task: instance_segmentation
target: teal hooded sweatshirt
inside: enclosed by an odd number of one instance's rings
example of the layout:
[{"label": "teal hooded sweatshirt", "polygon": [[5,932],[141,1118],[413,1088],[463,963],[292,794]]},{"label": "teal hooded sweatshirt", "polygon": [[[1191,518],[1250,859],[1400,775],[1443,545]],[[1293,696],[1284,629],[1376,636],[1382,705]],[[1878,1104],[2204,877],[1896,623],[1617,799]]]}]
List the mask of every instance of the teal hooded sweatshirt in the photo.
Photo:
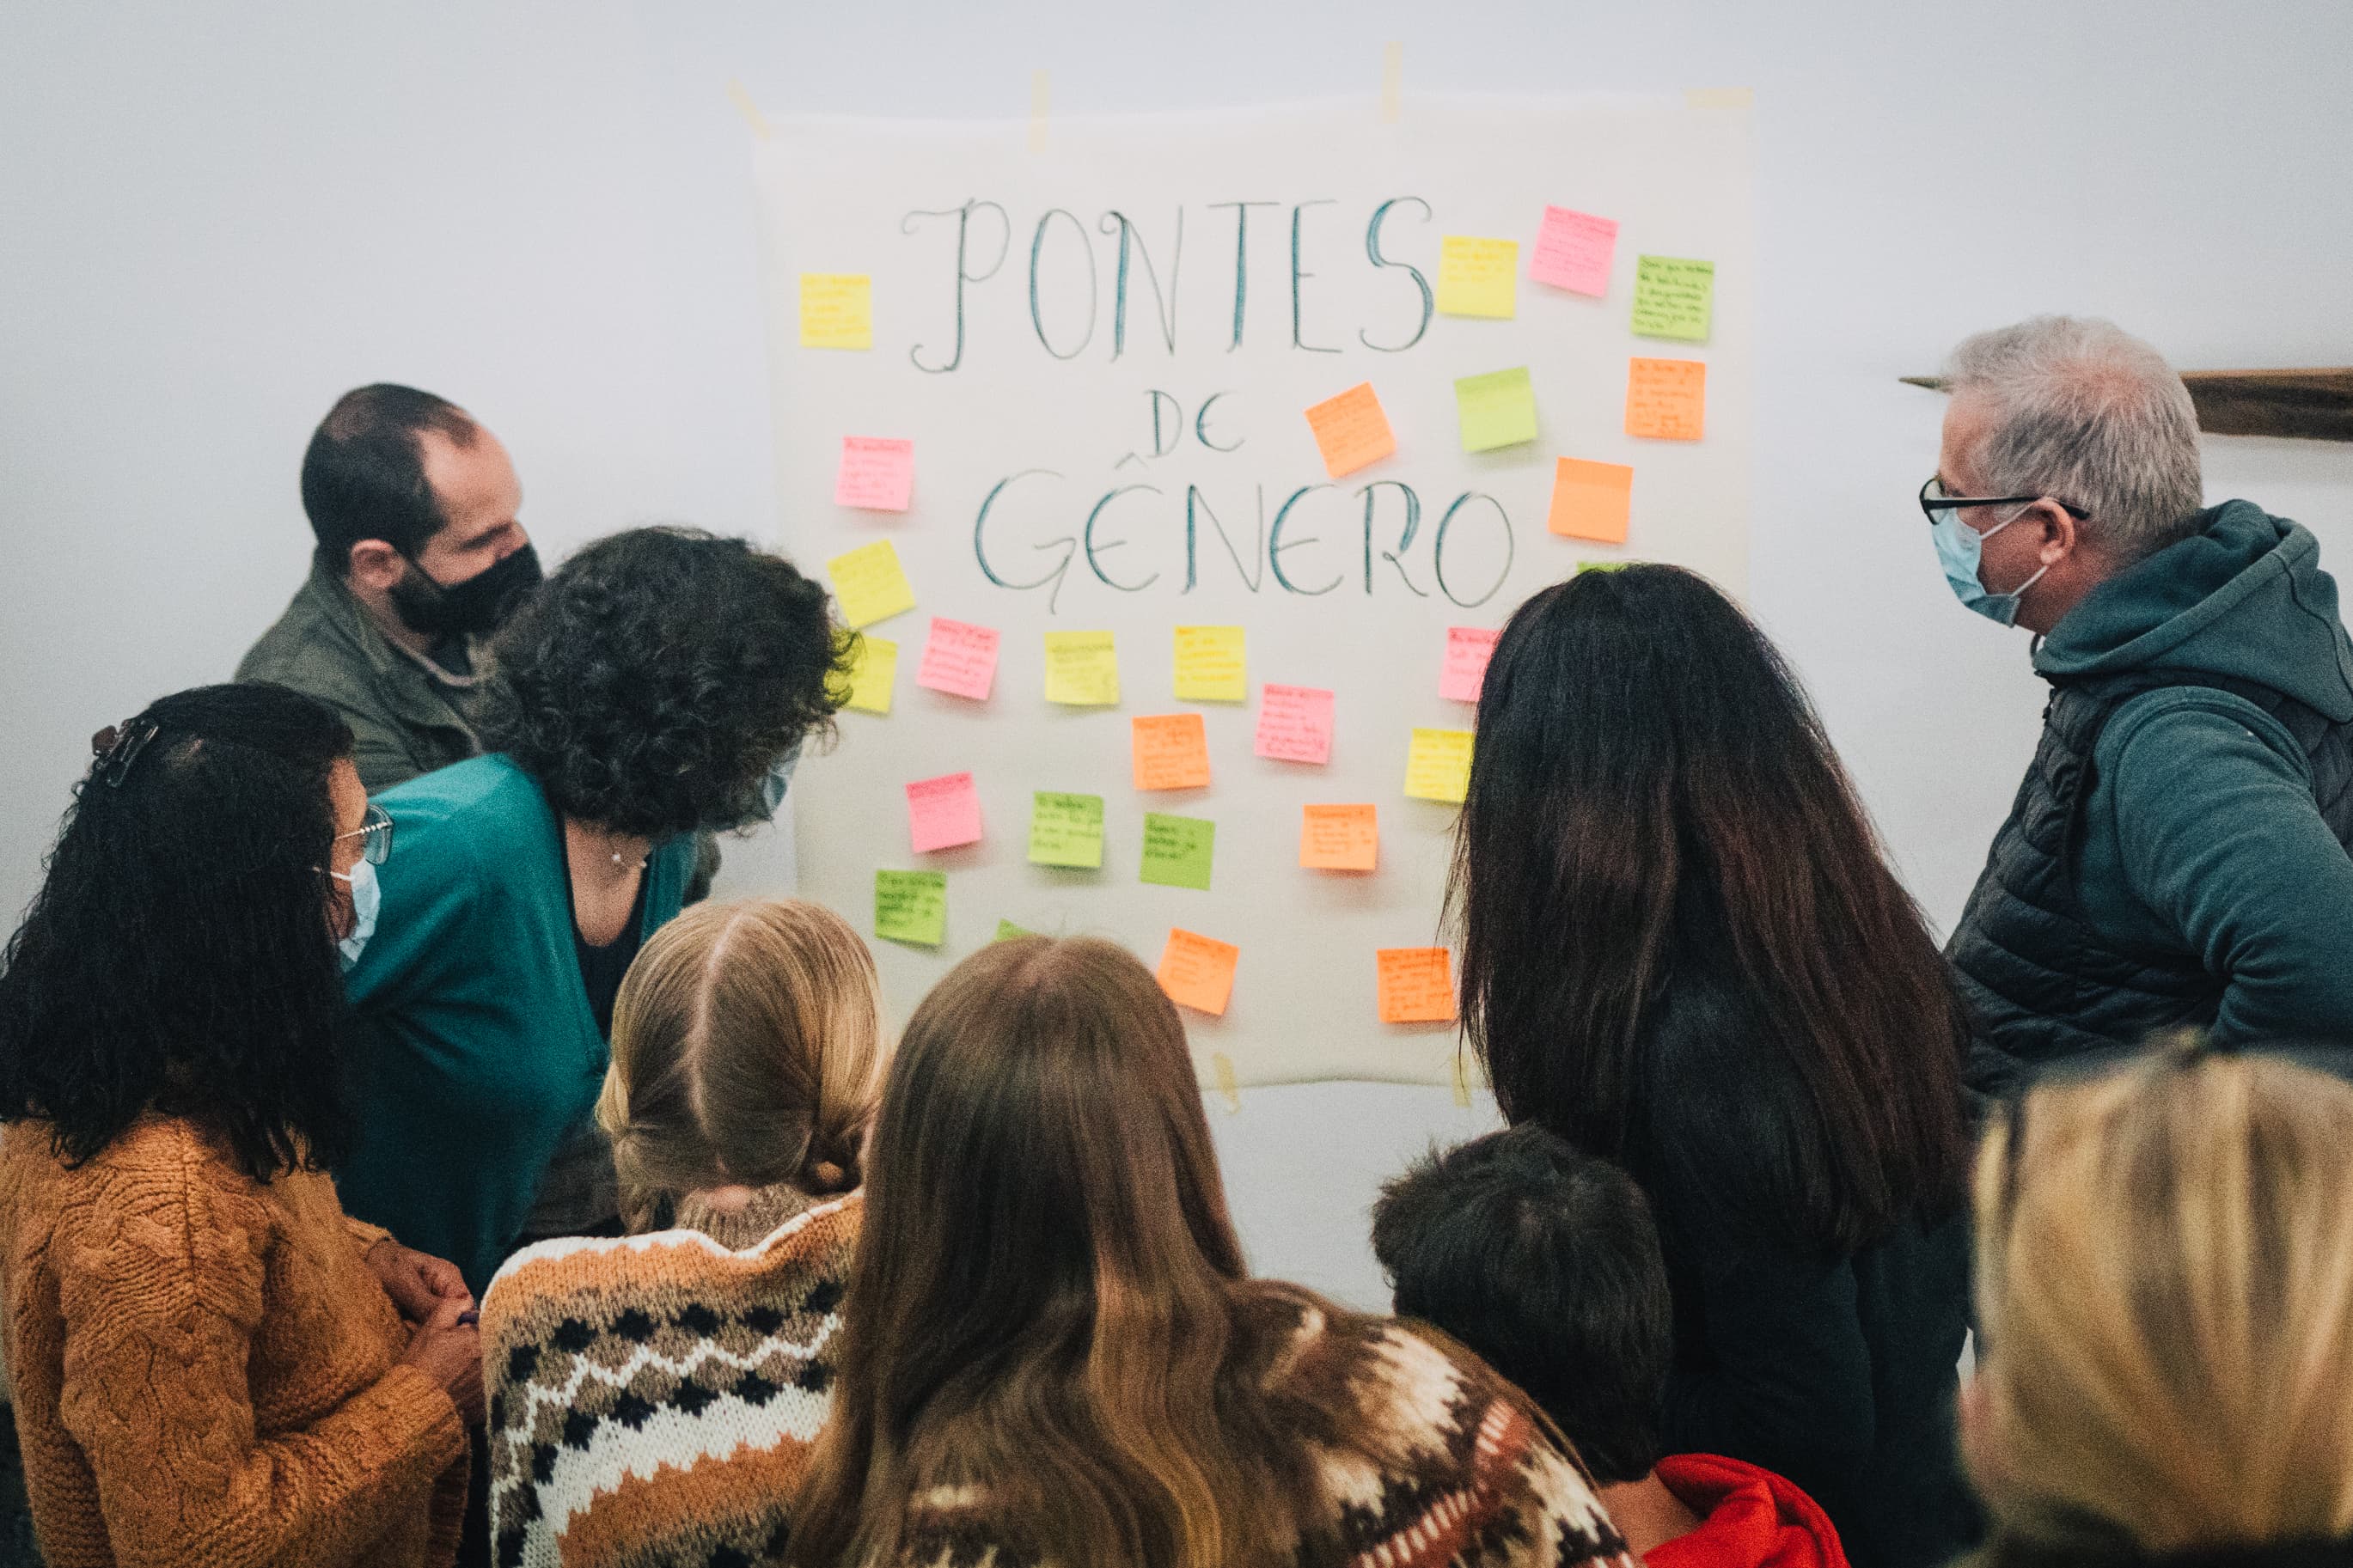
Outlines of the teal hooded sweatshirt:
[{"label": "teal hooded sweatshirt", "polygon": [[[2170,687],[2132,698],[2110,718],[2094,749],[2095,781],[2084,816],[2078,890],[2086,914],[2104,937],[2194,956],[2227,986],[2212,1032],[2218,1040],[2353,1039],[2353,859],[2322,818],[2307,757],[2281,723],[2247,700],[2212,688]],[[2106,677],[2145,671],[2239,678],[2285,694],[2337,723],[2353,722],[2353,643],[2340,619],[2337,595],[2308,530],[2235,500],[2201,514],[2201,531],[2132,565],[2096,587],[2062,618],[2034,653],[2036,672],[2053,679]]]}]

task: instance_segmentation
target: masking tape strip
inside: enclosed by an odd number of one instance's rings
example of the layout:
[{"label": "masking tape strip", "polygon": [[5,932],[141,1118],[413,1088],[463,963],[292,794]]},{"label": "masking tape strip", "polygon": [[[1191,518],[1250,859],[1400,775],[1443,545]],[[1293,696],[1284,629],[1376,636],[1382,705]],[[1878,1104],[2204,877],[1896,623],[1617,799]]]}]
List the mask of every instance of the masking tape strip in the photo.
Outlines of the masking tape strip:
[{"label": "masking tape strip", "polygon": [[1401,96],[1403,44],[1398,41],[1390,41],[1384,46],[1380,111],[1380,118],[1383,123],[1398,123],[1401,117]]},{"label": "masking tape strip", "polygon": [[1693,89],[1685,91],[1686,107],[1692,109],[1719,109],[1747,110],[1753,107],[1754,89],[1739,88]]},{"label": "masking tape strip", "polygon": [[1469,1109],[1472,1104],[1467,1063],[1467,1052],[1459,1046],[1452,1058],[1451,1069],[1451,1080],[1454,1104],[1461,1108]]},{"label": "masking tape strip", "polygon": [[727,95],[744,120],[755,137],[764,141],[770,138],[770,129],[751,95],[739,79],[730,78],[725,86]]},{"label": "masking tape strip", "polygon": [[1237,1079],[1231,1061],[1224,1053],[1214,1053],[1212,1058],[1212,1067],[1217,1088],[1223,1098],[1229,1113],[1239,1113],[1241,1108]]},{"label": "masking tape strip", "polygon": [[1033,153],[1045,152],[1047,143],[1047,125],[1050,104],[1050,73],[1046,68],[1033,70],[1030,95],[1030,114],[1029,131],[1029,150]]}]

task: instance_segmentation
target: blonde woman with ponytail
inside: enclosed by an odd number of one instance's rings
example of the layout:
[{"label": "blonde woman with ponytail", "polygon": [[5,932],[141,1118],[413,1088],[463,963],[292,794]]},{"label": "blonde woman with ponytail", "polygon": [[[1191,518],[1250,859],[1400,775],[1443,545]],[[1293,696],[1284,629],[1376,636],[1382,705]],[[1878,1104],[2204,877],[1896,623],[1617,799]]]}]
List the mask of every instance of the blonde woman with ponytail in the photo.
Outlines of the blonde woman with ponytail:
[{"label": "blonde woman with ponytail", "polygon": [[1985,1354],[1963,1402],[1963,1450],[1994,1522],[1983,1568],[2053,1564],[2220,1564],[2253,1568],[2353,1562],[2353,1086],[2288,1054],[2226,1055],[2177,1044],[2122,1070],[2040,1088],[1990,1128],[1978,1167],[1978,1300]]},{"label": "blonde woman with ponytail", "polygon": [[860,937],[835,913],[811,903],[790,900],[697,906],[648,941],[619,990],[599,1121],[613,1141],[628,1238],[543,1242],[515,1256],[495,1279],[483,1307],[484,1370],[491,1387],[491,1523],[498,1562],[628,1565],[773,1560],[784,1542],[784,1508],[831,1404],[839,1309],[862,1217],[861,1163],[882,1058],[876,968]]}]

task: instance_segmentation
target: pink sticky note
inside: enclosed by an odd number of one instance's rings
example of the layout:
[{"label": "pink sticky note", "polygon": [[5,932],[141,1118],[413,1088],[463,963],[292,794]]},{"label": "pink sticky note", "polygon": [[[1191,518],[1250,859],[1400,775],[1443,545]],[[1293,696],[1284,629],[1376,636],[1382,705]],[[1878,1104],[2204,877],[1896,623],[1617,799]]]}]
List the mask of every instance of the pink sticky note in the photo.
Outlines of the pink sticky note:
[{"label": "pink sticky note", "polygon": [[1530,266],[1530,277],[1536,281],[1597,298],[1607,294],[1619,226],[1617,221],[1547,205]]},{"label": "pink sticky note", "polygon": [[975,700],[986,701],[990,694],[998,655],[999,634],[997,630],[934,616],[916,680],[921,686]]},{"label": "pink sticky note", "polygon": [[1484,673],[1500,633],[1494,630],[1457,626],[1449,628],[1446,652],[1440,684],[1440,695],[1443,699],[1474,704],[1480,700]]},{"label": "pink sticky note", "polygon": [[912,440],[849,436],[843,438],[834,498],[837,505],[872,510],[906,511],[910,505],[913,473]]},{"label": "pink sticky note", "polygon": [[1261,708],[1255,738],[1255,754],[1265,758],[1318,764],[1328,763],[1334,733],[1334,692],[1326,689],[1268,684],[1262,688]]},{"label": "pink sticky note", "polygon": [[913,851],[922,853],[977,842],[982,837],[980,805],[972,773],[967,772],[914,782],[905,785]]}]

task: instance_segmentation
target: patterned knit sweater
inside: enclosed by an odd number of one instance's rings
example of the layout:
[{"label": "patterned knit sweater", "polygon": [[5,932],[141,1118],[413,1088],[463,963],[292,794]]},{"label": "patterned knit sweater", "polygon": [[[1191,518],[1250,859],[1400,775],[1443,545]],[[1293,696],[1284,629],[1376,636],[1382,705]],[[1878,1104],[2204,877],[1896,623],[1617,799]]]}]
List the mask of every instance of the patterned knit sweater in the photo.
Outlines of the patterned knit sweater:
[{"label": "patterned knit sweater", "polygon": [[0,1284],[5,1287],[6,1343],[32,1516],[50,1568],[300,1564],[304,1568],[440,1568],[454,1559],[467,1485],[466,1436],[456,1405],[425,1373],[396,1363],[411,1336],[364,1256],[385,1233],[348,1221],[326,1176],[301,1171],[257,1184],[188,1121],[149,1117],[76,1170],[53,1155],[46,1125],[20,1121],[0,1133]]},{"label": "patterned knit sweater", "polygon": [[738,1215],[684,1205],[679,1218],[695,1226],[614,1240],[557,1240],[529,1247],[508,1262],[492,1283],[483,1308],[485,1375],[490,1386],[492,1561],[501,1568],[745,1568],[776,1560],[783,1543],[784,1508],[830,1405],[838,1314],[863,1206],[857,1194],[817,1204],[776,1187]]},{"label": "patterned knit sweater", "polygon": [[[1303,1446],[1314,1494],[1301,1500],[1297,1539],[1263,1544],[1251,1560],[1317,1568],[1638,1568],[1577,1458],[1546,1433],[1529,1401],[1472,1354],[1412,1324],[1344,1311],[1295,1287],[1261,1281],[1249,1288],[1237,1326],[1263,1365],[1257,1380],[1273,1399],[1309,1401],[1329,1417],[1345,1447],[1307,1440]],[[920,1492],[909,1509],[900,1568],[1095,1568],[1051,1562],[1036,1548],[1034,1533],[985,1479]]]}]

